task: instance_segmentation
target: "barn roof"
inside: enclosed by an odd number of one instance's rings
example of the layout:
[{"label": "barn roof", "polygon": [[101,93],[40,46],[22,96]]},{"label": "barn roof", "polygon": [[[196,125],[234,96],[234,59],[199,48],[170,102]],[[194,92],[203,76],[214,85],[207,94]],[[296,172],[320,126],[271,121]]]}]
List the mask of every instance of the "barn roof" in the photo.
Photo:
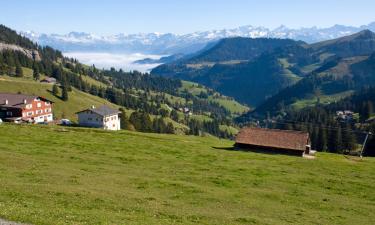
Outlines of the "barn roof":
[{"label": "barn roof", "polygon": [[309,134],[305,132],[298,131],[284,130],[271,129],[257,128],[251,128],[249,127],[241,129],[237,135],[235,140],[237,144],[241,144],[257,146],[277,148],[291,150],[301,151],[305,151],[307,145],[309,140]]}]

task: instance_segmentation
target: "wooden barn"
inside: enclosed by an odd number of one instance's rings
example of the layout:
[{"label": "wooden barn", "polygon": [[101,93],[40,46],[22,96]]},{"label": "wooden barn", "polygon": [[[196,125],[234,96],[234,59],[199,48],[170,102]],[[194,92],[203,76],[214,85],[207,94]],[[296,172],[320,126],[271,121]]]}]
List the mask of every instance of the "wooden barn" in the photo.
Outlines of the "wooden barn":
[{"label": "wooden barn", "polygon": [[309,134],[306,132],[287,130],[256,128],[247,127],[240,130],[236,137],[235,142],[235,146],[236,148],[245,150],[267,152],[283,154],[288,154],[302,156],[310,153],[310,141]]}]

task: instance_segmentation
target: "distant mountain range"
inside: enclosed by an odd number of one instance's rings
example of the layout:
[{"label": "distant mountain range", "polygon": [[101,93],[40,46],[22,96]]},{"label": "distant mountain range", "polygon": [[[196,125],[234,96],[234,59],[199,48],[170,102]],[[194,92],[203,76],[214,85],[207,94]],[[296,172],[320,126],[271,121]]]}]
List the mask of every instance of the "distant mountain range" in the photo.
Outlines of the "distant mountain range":
[{"label": "distant mountain range", "polygon": [[329,103],[351,94],[354,91],[366,86],[375,84],[375,34],[369,30],[364,30],[357,33],[335,39],[309,44],[305,42],[288,39],[264,38],[234,38],[222,39],[214,46],[191,57],[178,60],[174,62],[161,65],[152,70],[152,74],[194,81],[214,89],[241,102],[257,107],[256,112],[274,112],[290,106],[301,107],[318,103]]},{"label": "distant mountain range", "polygon": [[42,45],[48,45],[64,52],[71,52],[75,51],[84,52],[104,52],[127,53],[137,53],[167,55],[182,53],[183,54],[190,54],[204,48],[208,43],[217,41],[224,38],[235,37],[268,38],[277,38],[299,40],[309,43],[317,42],[336,38],[349,35],[367,29],[375,32],[375,22],[358,27],[350,26],[337,25],[327,28],[319,28],[315,27],[307,28],[294,29],[283,26],[273,29],[262,27],[248,26],[244,26],[233,29],[227,29],[197,32],[181,35],[170,33],[161,34],[161,33],[120,34],[108,36],[102,36],[80,32],[73,32],[64,35],[54,34],[41,34],[29,31],[25,32],[21,32],[22,35]]}]

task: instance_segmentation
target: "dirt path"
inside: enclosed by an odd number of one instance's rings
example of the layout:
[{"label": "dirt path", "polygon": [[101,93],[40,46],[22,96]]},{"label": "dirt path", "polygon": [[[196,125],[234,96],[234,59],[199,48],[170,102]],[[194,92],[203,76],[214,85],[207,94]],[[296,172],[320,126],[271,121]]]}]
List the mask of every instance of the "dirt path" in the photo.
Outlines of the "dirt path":
[{"label": "dirt path", "polygon": [[26,224],[25,224],[14,222],[4,220],[0,218],[0,225],[28,225]]}]

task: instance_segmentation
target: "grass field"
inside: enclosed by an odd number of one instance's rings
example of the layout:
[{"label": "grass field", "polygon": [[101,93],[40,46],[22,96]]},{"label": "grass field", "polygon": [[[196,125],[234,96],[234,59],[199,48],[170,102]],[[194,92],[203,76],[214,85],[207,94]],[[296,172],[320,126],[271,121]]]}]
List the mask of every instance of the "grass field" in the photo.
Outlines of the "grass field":
[{"label": "grass field", "polygon": [[144,134],[133,132],[107,132],[93,129],[67,128],[48,126],[1,124],[0,132],[0,218],[34,224],[226,224],[278,224],[375,224],[375,160],[367,158],[361,161],[348,160],[343,155],[320,154],[313,160],[290,156],[274,155],[224,150],[223,148],[232,146],[232,142],[209,137],[205,138],[171,135]]},{"label": "grass field", "polygon": [[[340,100],[353,94],[355,92],[351,90],[350,90],[348,91],[347,91],[331,95],[321,95],[319,98],[319,102],[322,104],[329,104]],[[301,109],[305,107],[310,107],[316,105],[318,101],[318,99],[315,95],[314,97],[308,98],[301,100],[299,100],[292,104],[292,106],[296,109]]]}]

